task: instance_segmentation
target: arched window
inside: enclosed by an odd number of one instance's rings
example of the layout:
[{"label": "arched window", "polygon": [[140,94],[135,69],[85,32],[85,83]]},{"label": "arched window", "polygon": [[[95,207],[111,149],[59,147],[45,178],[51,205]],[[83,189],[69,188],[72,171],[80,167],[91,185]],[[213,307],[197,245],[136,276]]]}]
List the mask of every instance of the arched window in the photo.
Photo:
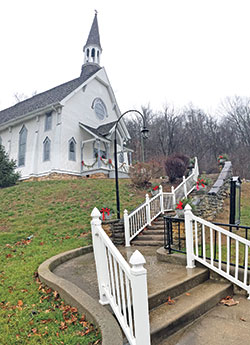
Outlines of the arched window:
[{"label": "arched window", "polygon": [[89,57],[89,49],[87,49],[87,57]]},{"label": "arched window", "polygon": [[47,136],[43,143],[43,161],[48,161],[50,160],[50,156],[51,142],[49,138]]},{"label": "arched window", "polygon": [[76,161],[76,142],[74,138],[72,137],[69,141],[69,160]]},{"label": "arched window", "polygon": [[25,164],[26,145],[27,141],[27,130],[25,126],[24,125],[19,133],[19,145],[18,162],[18,166],[24,166]]},{"label": "arched window", "polygon": [[94,58],[95,56],[95,50],[96,49],[92,48],[91,53],[91,57]]}]

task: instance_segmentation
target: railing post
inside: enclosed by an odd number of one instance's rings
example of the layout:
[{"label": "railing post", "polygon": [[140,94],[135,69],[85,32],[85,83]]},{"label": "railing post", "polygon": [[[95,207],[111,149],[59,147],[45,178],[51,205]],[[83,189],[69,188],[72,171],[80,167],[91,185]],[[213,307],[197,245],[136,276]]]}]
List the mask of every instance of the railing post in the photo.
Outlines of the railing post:
[{"label": "railing post", "polygon": [[164,214],[164,202],[163,189],[161,185],[159,187],[160,201],[160,205],[161,213]]},{"label": "railing post", "polygon": [[96,266],[97,276],[98,280],[99,294],[100,297],[99,302],[103,305],[107,304],[109,303],[106,296],[105,295],[105,286],[108,286],[108,274],[107,267],[108,267],[106,254],[105,251],[105,247],[102,241],[100,236],[99,229],[97,228],[101,227],[101,222],[100,218],[101,214],[97,208],[94,208],[91,214],[92,219],[91,224],[92,238],[93,248]]},{"label": "railing post", "polygon": [[145,203],[146,201],[146,213],[147,221],[148,225],[151,225],[151,221],[150,208],[149,196],[147,193],[145,197],[146,197]]},{"label": "railing post", "polygon": [[125,239],[125,246],[128,247],[130,246],[130,234],[129,221],[128,212],[125,208],[124,213],[124,223]]},{"label": "railing post", "polygon": [[187,262],[187,268],[194,268],[195,266],[194,262],[194,257],[193,238],[192,217],[191,207],[188,203],[184,209],[185,223],[185,232],[186,242]]},{"label": "railing post", "polygon": [[195,169],[196,177],[195,175],[197,181],[199,174],[199,170],[197,157],[195,157]]},{"label": "railing post", "polygon": [[184,175],[183,177],[183,181],[184,193],[186,199],[188,195],[187,193],[187,190],[186,179]]},{"label": "railing post", "polygon": [[171,192],[173,196],[173,209],[175,209],[176,201],[175,190],[173,186],[171,188]]},{"label": "railing post", "polygon": [[143,266],[146,262],[142,254],[137,250],[136,250],[131,257],[129,262],[132,266],[130,270],[131,274],[131,285],[133,293],[132,295],[132,299],[134,314],[135,331],[136,345],[150,345],[150,338],[149,315],[148,304],[147,281],[147,270]]}]

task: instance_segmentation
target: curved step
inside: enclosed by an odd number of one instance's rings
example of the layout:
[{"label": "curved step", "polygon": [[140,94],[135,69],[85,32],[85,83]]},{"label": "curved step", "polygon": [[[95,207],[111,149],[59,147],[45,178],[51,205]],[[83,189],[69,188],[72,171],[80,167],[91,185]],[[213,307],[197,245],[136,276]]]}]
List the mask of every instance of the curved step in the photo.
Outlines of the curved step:
[{"label": "curved step", "polygon": [[150,324],[152,345],[158,345],[162,339],[170,335],[186,325],[190,323],[213,307],[224,297],[232,293],[232,284],[223,282],[209,280],[189,290],[188,293],[184,293],[174,299],[175,303],[171,305],[165,303],[150,311]]}]

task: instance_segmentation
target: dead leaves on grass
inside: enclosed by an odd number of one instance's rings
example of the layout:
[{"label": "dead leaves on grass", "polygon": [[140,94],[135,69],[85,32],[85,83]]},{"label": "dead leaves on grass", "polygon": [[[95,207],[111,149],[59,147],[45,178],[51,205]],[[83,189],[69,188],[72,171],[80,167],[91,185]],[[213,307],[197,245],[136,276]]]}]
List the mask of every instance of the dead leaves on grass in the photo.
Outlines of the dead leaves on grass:
[{"label": "dead leaves on grass", "polygon": [[[51,322],[58,323],[58,330],[56,333],[57,338],[60,336],[60,332],[64,333],[72,325],[79,325],[83,329],[77,330],[75,334],[79,336],[84,336],[91,332],[95,330],[94,326],[85,320],[85,315],[79,316],[77,307],[72,307],[64,303],[64,301],[60,300],[60,296],[58,292],[51,289],[47,287],[41,283],[38,276],[36,271],[34,275],[37,284],[39,285],[38,290],[41,295],[40,299],[40,303],[46,302],[50,302],[50,307],[43,312],[48,313],[52,313],[59,309],[62,313],[62,322],[51,318],[39,320],[41,324],[47,324]],[[30,336],[39,335],[37,332],[29,332]],[[98,341],[94,344],[99,344],[99,339]]]}]

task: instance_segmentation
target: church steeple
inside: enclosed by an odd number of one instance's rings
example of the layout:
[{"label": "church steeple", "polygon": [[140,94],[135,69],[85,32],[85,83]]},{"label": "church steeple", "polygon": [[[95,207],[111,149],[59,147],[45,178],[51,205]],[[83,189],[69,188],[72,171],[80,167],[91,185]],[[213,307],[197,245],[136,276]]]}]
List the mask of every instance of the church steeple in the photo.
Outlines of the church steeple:
[{"label": "church steeple", "polygon": [[89,63],[94,63],[99,65],[100,63],[100,57],[102,50],[100,42],[99,28],[98,26],[97,15],[97,11],[95,11],[95,15],[94,18],[89,34],[87,41],[83,49],[84,55],[84,64]]}]

